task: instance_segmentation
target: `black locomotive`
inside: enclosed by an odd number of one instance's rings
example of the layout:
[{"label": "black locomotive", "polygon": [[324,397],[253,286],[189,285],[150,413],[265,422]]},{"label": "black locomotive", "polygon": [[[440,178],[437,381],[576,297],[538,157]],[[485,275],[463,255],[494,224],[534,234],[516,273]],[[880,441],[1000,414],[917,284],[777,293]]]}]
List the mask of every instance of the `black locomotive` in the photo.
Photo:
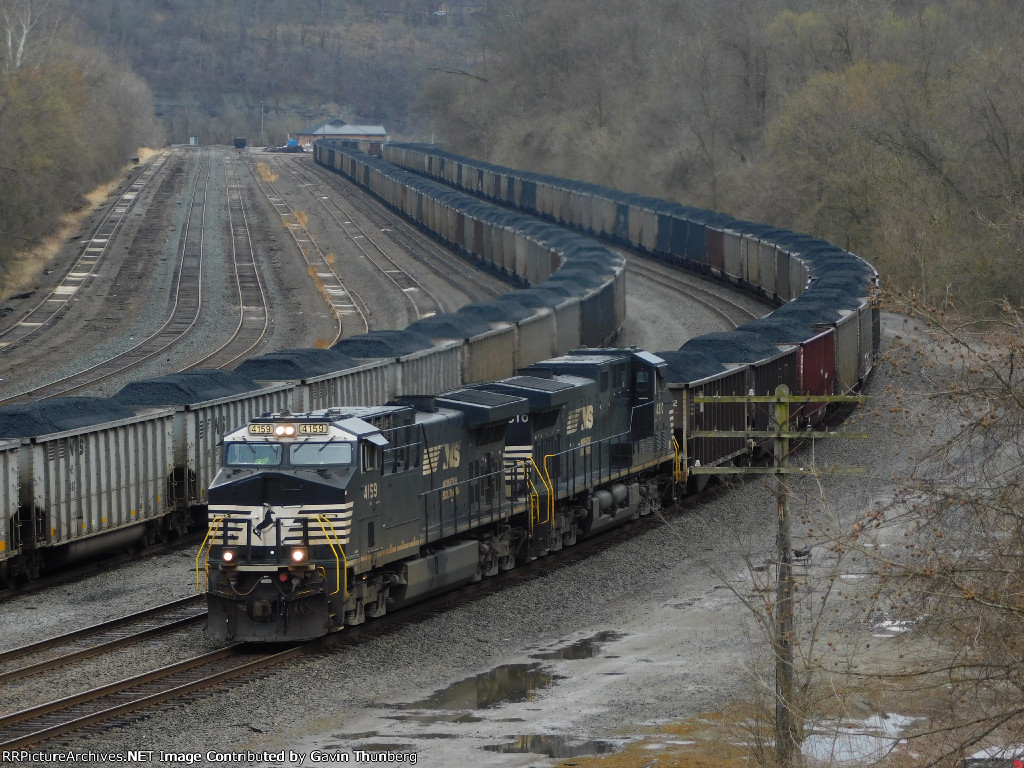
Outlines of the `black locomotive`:
[{"label": "black locomotive", "polygon": [[437,593],[489,576],[651,511],[672,491],[679,460],[672,433],[672,399],[665,382],[665,362],[641,350],[585,349],[529,366],[511,378],[477,384],[432,396],[410,397],[381,407],[342,407],[300,414],[268,414],[225,436],[223,468],[209,488],[209,529],[205,563],[210,633],[217,638],[250,641],[288,641],[314,638]]}]

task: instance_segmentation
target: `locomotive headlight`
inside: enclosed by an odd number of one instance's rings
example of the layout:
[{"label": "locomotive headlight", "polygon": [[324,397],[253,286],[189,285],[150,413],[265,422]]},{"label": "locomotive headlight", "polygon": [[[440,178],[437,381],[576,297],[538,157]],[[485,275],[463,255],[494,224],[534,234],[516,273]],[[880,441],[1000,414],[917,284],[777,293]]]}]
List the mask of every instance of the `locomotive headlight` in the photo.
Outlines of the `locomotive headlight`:
[{"label": "locomotive headlight", "polygon": [[290,424],[280,424],[275,427],[274,432],[275,436],[282,437],[293,437],[296,433],[296,429],[294,425]]},{"label": "locomotive headlight", "polygon": [[233,550],[227,549],[222,552],[222,561],[224,565],[228,566],[232,566],[236,564],[236,554]]},{"label": "locomotive headlight", "polygon": [[307,561],[308,553],[305,548],[298,547],[292,549],[290,553],[290,560],[293,565],[299,565],[303,564]]}]

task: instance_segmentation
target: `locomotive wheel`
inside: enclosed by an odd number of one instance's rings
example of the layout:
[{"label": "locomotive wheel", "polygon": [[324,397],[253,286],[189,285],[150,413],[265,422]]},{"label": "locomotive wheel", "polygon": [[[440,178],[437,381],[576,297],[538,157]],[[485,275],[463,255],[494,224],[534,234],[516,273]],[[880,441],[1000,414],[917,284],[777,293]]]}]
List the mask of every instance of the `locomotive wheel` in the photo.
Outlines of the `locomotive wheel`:
[{"label": "locomotive wheel", "polygon": [[485,560],[486,566],[485,568],[481,569],[481,574],[482,578],[487,578],[495,576],[499,571],[499,558],[492,555]]},{"label": "locomotive wheel", "polygon": [[639,512],[640,516],[645,516],[654,513],[660,512],[662,508],[662,502],[660,497],[656,494],[652,494],[640,504]]},{"label": "locomotive wheel", "polygon": [[382,591],[378,595],[376,600],[364,607],[365,615],[371,618],[380,618],[386,615],[387,611],[387,597],[386,593]]},{"label": "locomotive wheel", "polygon": [[345,616],[345,624],[351,626],[359,625],[365,622],[366,616],[362,599],[356,599],[356,609],[352,611],[346,611]]},{"label": "locomotive wheel", "polygon": [[564,535],[560,534],[556,531],[552,531],[549,537],[548,548],[550,552],[556,552],[562,550],[564,543]]}]

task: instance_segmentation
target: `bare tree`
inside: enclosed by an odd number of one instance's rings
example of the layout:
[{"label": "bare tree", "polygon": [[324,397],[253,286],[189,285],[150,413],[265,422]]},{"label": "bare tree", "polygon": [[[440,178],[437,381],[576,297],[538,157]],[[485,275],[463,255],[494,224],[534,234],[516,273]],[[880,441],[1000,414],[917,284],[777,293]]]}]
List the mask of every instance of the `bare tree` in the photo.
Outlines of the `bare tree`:
[{"label": "bare tree", "polygon": [[40,61],[61,25],[63,17],[58,4],[50,0],[3,0],[0,4],[0,37],[3,47],[3,72],[7,75],[16,74],[22,67]]},{"label": "bare tree", "polygon": [[[892,298],[921,320],[925,333],[902,339],[890,354],[890,362],[925,383],[924,408],[916,408],[935,437],[935,447],[917,454],[913,472],[899,477],[893,502],[869,511],[854,527],[855,539],[848,543],[872,561],[877,579],[874,604],[893,618],[915,628],[908,638],[904,665],[860,677],[884,682],[891,690],[925,697],[930,718],[922,722],[913,738],[929,746],[933,759],[960,754],[975,745],[1021,743],[1024,739],[1024,451],[1024,314],[1014,305],[1003,303],[996,318],[980,321],[954,312],[951,304],[930,307],[903,293]],[[865,535],[888,537],[888,548],[862,547]],[[895,391],[890,408],[910,411],[908,396]]]}]

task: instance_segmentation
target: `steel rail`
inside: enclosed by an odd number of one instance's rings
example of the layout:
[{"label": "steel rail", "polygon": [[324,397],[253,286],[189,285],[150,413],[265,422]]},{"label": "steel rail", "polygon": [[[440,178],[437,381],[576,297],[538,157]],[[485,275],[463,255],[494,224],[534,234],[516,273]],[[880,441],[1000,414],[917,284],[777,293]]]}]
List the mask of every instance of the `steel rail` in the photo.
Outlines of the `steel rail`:
[{"label": "steel rail", "polygon": [[0,349],[18,344],[48,326],[66,310],[69,303],[86,281],[94,276],[97,265],[107,252],[110,242],[127,217],[138,197],[163,167],[167,158],[164,153],[155,158],[106,211],[85,241],[81,251],[64,273],[59,283],[9,327],[0,332]]},{"label": "steel rail", "polygon": [[[328,346],[332,346],[346,334],[351,335],[369,331],[369,322],[366,304],[358,294],[348,289],[313,236],[302,223],[296,213],[274,186],[270,178],[269,166],[251,158],[246,150],[240,153],[258,186],[268,201],[278,213],[307,264],[310,272],[320,283],[321,290],[337,322],[338,332]],[[345,329],[345,316],[358,318],[361,327],[356,329]]]},{"label": "steel rail", "polygon": [[[630,254],[627,259],[627,273],[632,273],[644,278],[653,280],[703,306],[724,320],[734,329],[743,323],[762,316],[733,301],[728,297],[716,291],[683,280],[675,270],[661,270],[644,263],[643,258]],[[726,304],[729,309],[722,309],[721,304]],[[739,322],[735,319],[738,314],[742,318]]]},{"label": "steel rail", "polygon": [[[197,173],[174,279],[171,312],[160,329],[132,347],[78,372],[0,400],[0,405],[31,396],[50,397],[72,393],[140,365],[164,352],[182,340],[197,323],[202,305],[202,272],[204,249],[206,203],[209,187],[209,163],[201,163]],[[200,185],[203,180],[201,214],[194,222]]]},{"label": "steel rail", "polygon": [[[314,186],[324,194],[317,195],[317,201],[339,228],[349,236],[351,243],[382,276],[396,287],[404,296],[411,308],[414,320],[450,311],[446,304],[413,275],[398,264],[375,238],[359,225],[334,195],[329,195],[323,184],[293,162],[288,164],[296,169],[295,173],[307,181],[307,186]],[[364,248],[360,240],[369,242],[379,257],[391,264],[392,270],[378,262],[368,249]],[[417,291],[428,298],[432,304],[432,309],[421,308],[412,291]],[[405,286],[394,274],[400,274],[411,285]],[[347,220],[343,222],[338,213],[339,211]],[[350,232],[349,227],[354,228],[358,234]],[[331,209],[332,204],[338,211]]]},{"label": "steel rail", "polygon": [[9,750],[36,744],[44,740],[147,708],[163,702],[181,697],[247,672],[265,669],[277,663],[306,653],[311,646],[299,646],[279,652],[262,653],[252,660],[244,661],[235,646],[204,654],[145,673],[38,706],[0,717],[0,749]]},{"label": "steel rail", "polygon": [[[84,660],[139,640],[158,635],[195,623],[206,616],[205,607],[197,612],[187,610],[199,606],[205,602],[204,596],[192,596],[175,601],[6,651],[0,653],[0,664],[4,667],[17,663],[13,668],[0,671],[0,683],[9,682],[48,670],[69,662]],[[36,662],[24,663],[24,659],[45,654],[62,646],[71,647],[60,654]],[[153,624],[153,620],[167,614],[173,614],[169,619]],[[142,623],[142,628],[135,630],[128,629],[130,625]],[[127,629],[129,634],[121,634]]]},{"label": "steel rail", "polygon": [[250,354],[265,337],[270,323],[270,310],[260,273],[241,186],[229,155],[225,163],[228,170],[227,196],[228,202],[228,224],[231,240],[233,270],[239,308],[238,323],[230,338],[218,348],[188,366],[186,370],[205,365],[210,367],[229,368]]},{"label": "steel rail", "polygon": [[[475,271],[466,269],[466,261],[454,258],[436,247],[437,241],[431,237],[423,237],[404,219],[378,203],[362,189],[344,177],[316,166],[314,172],[321,185],[330,186],[342,191],[358,210],[370,219],[375,220],[384,232],[399,245],[406,248],[412,256],[440,276],[450,279],[456,277],[461,281],[473,285],[487,296],[497,296],[503,293],[476,275]],[[415,256],[418,250],[424,258]]]}]

